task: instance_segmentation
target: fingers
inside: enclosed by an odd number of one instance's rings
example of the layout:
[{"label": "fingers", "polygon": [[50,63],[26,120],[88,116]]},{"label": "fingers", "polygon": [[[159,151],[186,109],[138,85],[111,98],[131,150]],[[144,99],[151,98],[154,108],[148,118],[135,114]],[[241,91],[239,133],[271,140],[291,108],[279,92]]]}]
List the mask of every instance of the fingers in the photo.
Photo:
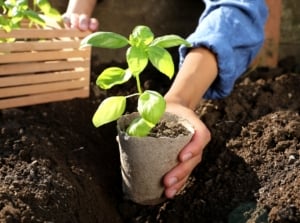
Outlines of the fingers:
[{"label": "fingers", "polygon": [[71,24],[70,18],[67,14],[63,14],[62,17],[65,27],[70,28]]},{"label": "fingers", "polygon": [[80,30],[85,31],[89,29],[89,22],[90,18],[89,17],[88,18],[86,14],[83,14],[79,15],[79,16],[77,20],[77,25]]},{"label": "fingers", "polygon": [[79,14],[81,15],[75,14],[69,14],[71,15],[64,14],[63,16],[63,20],[66,27],[69,28],[76,28],[81,30],[84,31],[90,30],[91,31],[97,31],[99,26],[99,23],[97,19],[88,17],[86,14]]},{"label": "fingers", "polygon": [[168,198],[173,198],[176,194],[176,193],[182,189],[193,170],[199,163],[201,160],[201,155],[199,155],[192,158],[188,161],[179,163],[175,168],[164,177],[165,192],[165,196]]},{"label": "fingers", "polygon": [[89,30],[93,31],[97,31],[99,28],[99,23],[97,19],[95,18],[91,18],[90,21],[89,26]]},{"label": "fingers", "polygon": [[205,147],[209,142],[211,139],[211,134],[210,132],[205,125],[201,122],[199,122],[197,127],[195,127],[195,132],[192,139],[188,145],[183,148],[179,155],[179,161],[184,162],[195,156],[201,155],[202,157],[202,152]]},{"label": "fingers", "polygon": [[189,144],[185,146],[182,150],[179,155],[179,164],[166,174],[164,178],[165,192],[165,196],[168,198],[173,198],[176,194],[176,193],[182,189],[193,170],[201,161],[204,148],[209,142],[211,138],[210,132],[204,124],[198,119],[194,121],[195,132]]},{"label": "fingers", "polygon": [[[165,191],[165,195],[167,198],[171,198],[175,196],[177,192],[181,190],[181,189],[185,184],[188,178],[192,172],[195,167],[201,162],[202,157],[202,153],[204,149],[204,145],[203,147],[199,147],[199,146],[196,142],[198,141],[197,136],[200,132],[196,131],[194,136],[190,143],[184,148],[182,152],[179,157],[180,161],[178,165],[165,175],[164,179]],[[187,149],[188,153],[182,153],[186,152]],[[192,141],[197,141],[195,142]]]},{"label": "fingers", "polygon": [[202,153],[196,156],[195,156],[189,160],[188,161],[179,163],[175,168],[164,177],[165,193],[165,194],[167,198],[171,198],[175,196],[178,191],[180,191],[185,184],[191,173],[196,166],[200,163],[202,155]]},{"label": "fingers", "polygon": [[165,190],[165,196],[168,198],[173,198],[178,192],[179,191],[183,188],[188,178],[189,177],[185,177],[185,178],[180,181],[179,181],[166,189]]}]

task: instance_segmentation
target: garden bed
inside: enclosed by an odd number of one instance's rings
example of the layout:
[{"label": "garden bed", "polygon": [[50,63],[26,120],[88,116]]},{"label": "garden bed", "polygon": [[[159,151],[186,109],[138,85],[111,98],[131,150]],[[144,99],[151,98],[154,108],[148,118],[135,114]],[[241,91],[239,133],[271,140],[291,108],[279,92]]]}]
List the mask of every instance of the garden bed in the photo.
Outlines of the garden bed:
[{"label": "garden bed", "polygon": [[[202,163],[195,169],[185,192],[175,198],[157,206],[142,206],[123,200],[121,189],[120,164],[117,144],[115,140],[116,132],[115,122],[96,130],[92,125],[91,118],[100,101],[109,95],[95,87],[95,79],[102,68],[96,67],[97,60],[93,60],[90,93],[89,98],[2,110],[0,118],[0,222],[27,222],[86,223],[105,222],[109,223],[136,222],[198,223],[229,222],[240,222],[242,213],[249,213],[250,222],[254,222],[257,218],[266,219],[269,215],[269,222],[300,222],[300,179],[299,175],[300,161],[300,102],[300,74],[294,70],[295,64],[271,70],[257,70],[245,75],[240,79],[231,95],[223,100],[203,102],[197,111],[199,115],[211,130],[213,138],[210,144],[206,148]],[[153,75],[145,79],[144,85],[156,89],[164,93],[170,83]],[[114,94],[131,91],[129,84],[128,88],[114,88]]]}]

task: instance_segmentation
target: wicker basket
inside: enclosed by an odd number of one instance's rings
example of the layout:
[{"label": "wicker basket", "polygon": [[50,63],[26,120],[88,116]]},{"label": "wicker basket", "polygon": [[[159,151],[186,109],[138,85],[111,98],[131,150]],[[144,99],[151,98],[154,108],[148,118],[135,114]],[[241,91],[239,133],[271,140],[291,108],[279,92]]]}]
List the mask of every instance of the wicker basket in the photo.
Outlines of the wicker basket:
[{"label": "wicker basket", "polygon": [[0,38],[15,38],[15,41],[11,43],[0,43],[0,109],[24,106],[85,97],[89,97],[90,71],[90,61],[91,47],[80,49],[80,41],[89,33],[70,29],[55,29],[51,28],[43,29],[31,29],[26,29],[14,30],[10,33],[0,30]]}]

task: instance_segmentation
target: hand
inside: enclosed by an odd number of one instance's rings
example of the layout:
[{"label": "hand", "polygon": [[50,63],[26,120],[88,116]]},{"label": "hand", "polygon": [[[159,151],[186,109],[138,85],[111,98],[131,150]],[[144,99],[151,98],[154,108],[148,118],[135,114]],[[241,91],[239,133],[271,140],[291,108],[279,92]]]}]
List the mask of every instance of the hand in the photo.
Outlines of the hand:
[{"label": "hand", "polygon": [[193,170],[201,161],[203,151],[205,147],[209,142],[211,138],[209,130],[194,112],[194,111],[178,103],[170,102],[169,104],[167,101],[167,111],[183,117],[192,123],[194,127],[195,131],[194,135],[188,145],[185,146],[180,153],[178,158],[179,162],[174,168],[165,175],[163,180],[165,187],[165,196],[168,198],[173,198],[176,194],[185,184]]},{"label": "hand", "polygon": [[68,28],[76,28],[82,30],[80,31],[85,31],[89,30],[93,32],[97,31],[99,26],[99,23],[97,19],[95,18],[91,18],[86,14],[78,14],[74,13],[68,14],[66,13],[62,15],[65,26]]}]

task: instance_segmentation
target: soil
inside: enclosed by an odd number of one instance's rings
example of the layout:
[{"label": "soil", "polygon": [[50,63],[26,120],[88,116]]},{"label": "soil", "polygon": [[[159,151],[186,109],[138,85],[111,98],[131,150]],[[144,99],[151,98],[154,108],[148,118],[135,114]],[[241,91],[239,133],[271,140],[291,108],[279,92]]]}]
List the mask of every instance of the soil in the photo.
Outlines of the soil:
[{"label": "soil", "polygon": [[148,136],[157,138],[162,137],[166,137],[175,138],[179,136],[186,136],[190,134],[191,134],[191,132],[181,124],[175,121],[170,121],[161,120],[151,131],[148,135]]},{"label": "soil", "polygon": [[[296,68],[298,64],[283,63],[276,69],[257,69],[242,76],[238,81],[231,95],[221,100],[203,101],[197,110],[199,116],[211,130],[213,138],[204,153],[203,160],[194,171],[184,192],[173,199],[154,206],[142,206],[123,199],[121,188],[121,180],[119,156],[116,140],[116,131],[115,122],[97,129],[92,126],[91,118],[97,106],[109,93],[97,89],[94,84],[95,78],[102,68],[95,63],[92,68],[91,93],[89,98],[2,110],[0,116],[0,222],[7,223],[21,222],[89,223],[161,222],[172,223],[215,223],[270,222],[275,223],[300,222],[300,119],[299,115],[300,107],[300,75]],[[152,73],[144,79],[144,86],[165,92],[171,82]],[[120,87],[113,89],[114,93],[123,93],[132,89],[129,83],[127,88]]]}]

